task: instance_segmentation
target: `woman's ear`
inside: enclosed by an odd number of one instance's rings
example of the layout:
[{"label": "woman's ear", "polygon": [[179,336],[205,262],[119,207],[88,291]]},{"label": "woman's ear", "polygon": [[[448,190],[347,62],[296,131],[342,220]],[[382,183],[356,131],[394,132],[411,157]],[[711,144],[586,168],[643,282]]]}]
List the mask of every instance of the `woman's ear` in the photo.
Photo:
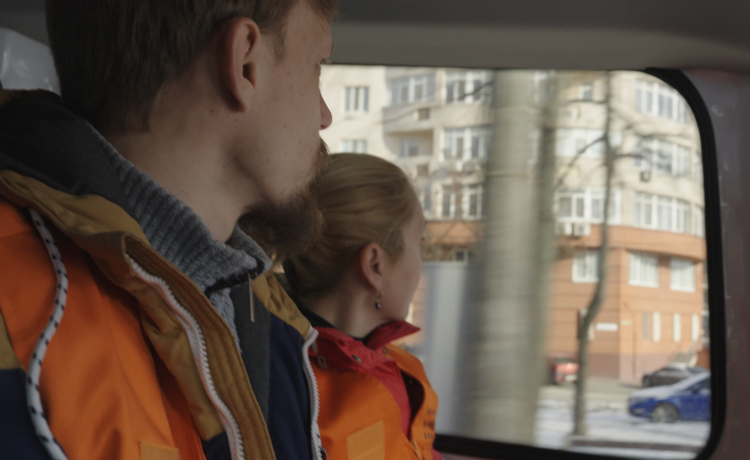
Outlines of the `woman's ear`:
[{"label": "woman's ear", "polygon": [[234,101],[238,110],[245,111],[256,88],[257,82],[257,69],[261,55],[261,33],[256,23],[248,18],[238,18],[225,25],[219,35],[219,41],[217,45],[219,73],[220,81],[226,92]]},{"label": "woman's ear", "polygon": [[376,294],[381,292],[383,288],[385,265],[386,262],[384,249],[376,243],[370,243],[361,250],[359,256],[358,265],[363,278],[366,285],[373,290]]}]

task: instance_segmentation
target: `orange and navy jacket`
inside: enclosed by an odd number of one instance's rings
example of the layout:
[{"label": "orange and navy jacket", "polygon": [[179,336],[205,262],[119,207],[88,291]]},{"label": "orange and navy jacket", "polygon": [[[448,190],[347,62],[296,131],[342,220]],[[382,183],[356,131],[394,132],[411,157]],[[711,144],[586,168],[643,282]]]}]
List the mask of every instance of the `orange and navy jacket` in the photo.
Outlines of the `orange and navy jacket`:
[{"label": "orange and navy jacket", "polygon": [[309,351],[317,382],[321,407],[318,421],[323,446],[329,460],[357,460],[374,459],[405,460],[410,459],[439,460],[441,455],[433,448],[438,399],[418,358],[390,342],[417,332],[418,328],[404,321],[388,323],[374,330],[363,341],[353,338],[337,330],[323,319],[308,310],[301,309],[320,334]]},{"label": "orange and navy jacket", "polygon": [[[151,247],[138,224],[106,191],[111,178],[95,157],[75,160],[76,151],[66,151],[53,143],[56,132],[76,130],[75,116],[63,108],[53,94],[37,92],[23,94],[0,91],[0,428],[0,457],[10,459],[113,459],[170,460],[207,459],[204,442],[226,435],[226,448],[232,459],[275,459],[274,447],[234,337],[225,321],[195,284]],[[266,274],[253,282],[253,295],[275,319],[298,334],[300,361],[305,361],[310,394],[314,395],[315,382],[306,351],[317,334],[272,276]],[[319,442],[315,421],[317,401],[311,396],[310,419],[313,443]],[[42,366],[37,380],[31,371]],[[313,445],[313,458],[321,458]]]}]

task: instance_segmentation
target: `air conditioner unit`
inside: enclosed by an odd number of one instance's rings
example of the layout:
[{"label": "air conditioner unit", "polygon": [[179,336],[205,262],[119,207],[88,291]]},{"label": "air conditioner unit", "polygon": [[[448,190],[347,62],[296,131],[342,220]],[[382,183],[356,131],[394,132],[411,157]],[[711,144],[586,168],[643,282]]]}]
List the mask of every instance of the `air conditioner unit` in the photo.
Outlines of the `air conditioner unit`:
[{"label": "air conditioner unit", "polygon": [[573,224],[572,234],[577,237],[581,237],[590,235],[591,231],[591,227],[590,224],[576,223],[577,224]]},{"label": "air conditioner unit", "polygon": [[556,224],[555,229],[555,234],[558,235],[568,236],[572,235],[573,229],[573,224],[568,222],[561,222]]},{"label": "air conditioner unit", "polygon": [[644,170],[640,172],[640,180],[643,182],[648,182],[651,180],[652,176],[652,170],[648,169],[650,170]]}]

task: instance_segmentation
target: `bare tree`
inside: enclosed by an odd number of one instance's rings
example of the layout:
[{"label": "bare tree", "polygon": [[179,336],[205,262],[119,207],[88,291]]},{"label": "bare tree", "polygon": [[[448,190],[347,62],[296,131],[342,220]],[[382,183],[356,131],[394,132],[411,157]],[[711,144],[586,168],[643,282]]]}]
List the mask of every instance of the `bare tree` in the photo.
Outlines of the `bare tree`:
[{"label": "bare tree", "polygon": [[601,227],[601,240],[598,254],[597,267],[598,281],[593,296],[580,321],[578,332],[578,376],[575,386],[574,413],[574,422],[573,435],[586,435],[586,400],[585,396],[587,383],[589,330],[602,305],[605,293],[607,278],[607,256],[609,248],[609,224],[612,189],[612,183],[615,167],[616,152],[611,144],[612,118],[612,80],[611,73],[607,72],[605,78],[605,93],[604,104],[606,112],[604,134],[602,140],[604,147],[605,187],[604,198],[603,221]]}]

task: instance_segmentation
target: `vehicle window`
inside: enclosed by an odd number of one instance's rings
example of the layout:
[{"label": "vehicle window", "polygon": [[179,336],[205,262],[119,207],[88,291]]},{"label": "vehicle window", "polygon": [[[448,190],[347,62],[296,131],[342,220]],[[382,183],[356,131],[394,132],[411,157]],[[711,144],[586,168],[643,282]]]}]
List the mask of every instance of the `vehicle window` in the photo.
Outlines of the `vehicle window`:
[{"label": "vehicle window", "polygon": [[[334,152],[345,150],[381,156],[400,166],[411,179],[428,221],[422,251],[424,272],[408,318],[423,330],[400,343],[420,358],[441,400],[436,425],[439,434],[581,452],[637,458],[694,458],[703,447],[710,433],[710,393],[702,401],[681,399],[683,379],[696,379],[709,365],[708,317],[703,172],[700,136],[693,114],[681,95],[659,79],[645,73],[541,70],[524,71],[327,65],[322,71],[321,91],[333,113],[333,125],[321,135]],[[365,95],[367,109],[351,110],[351,87]]]}]

